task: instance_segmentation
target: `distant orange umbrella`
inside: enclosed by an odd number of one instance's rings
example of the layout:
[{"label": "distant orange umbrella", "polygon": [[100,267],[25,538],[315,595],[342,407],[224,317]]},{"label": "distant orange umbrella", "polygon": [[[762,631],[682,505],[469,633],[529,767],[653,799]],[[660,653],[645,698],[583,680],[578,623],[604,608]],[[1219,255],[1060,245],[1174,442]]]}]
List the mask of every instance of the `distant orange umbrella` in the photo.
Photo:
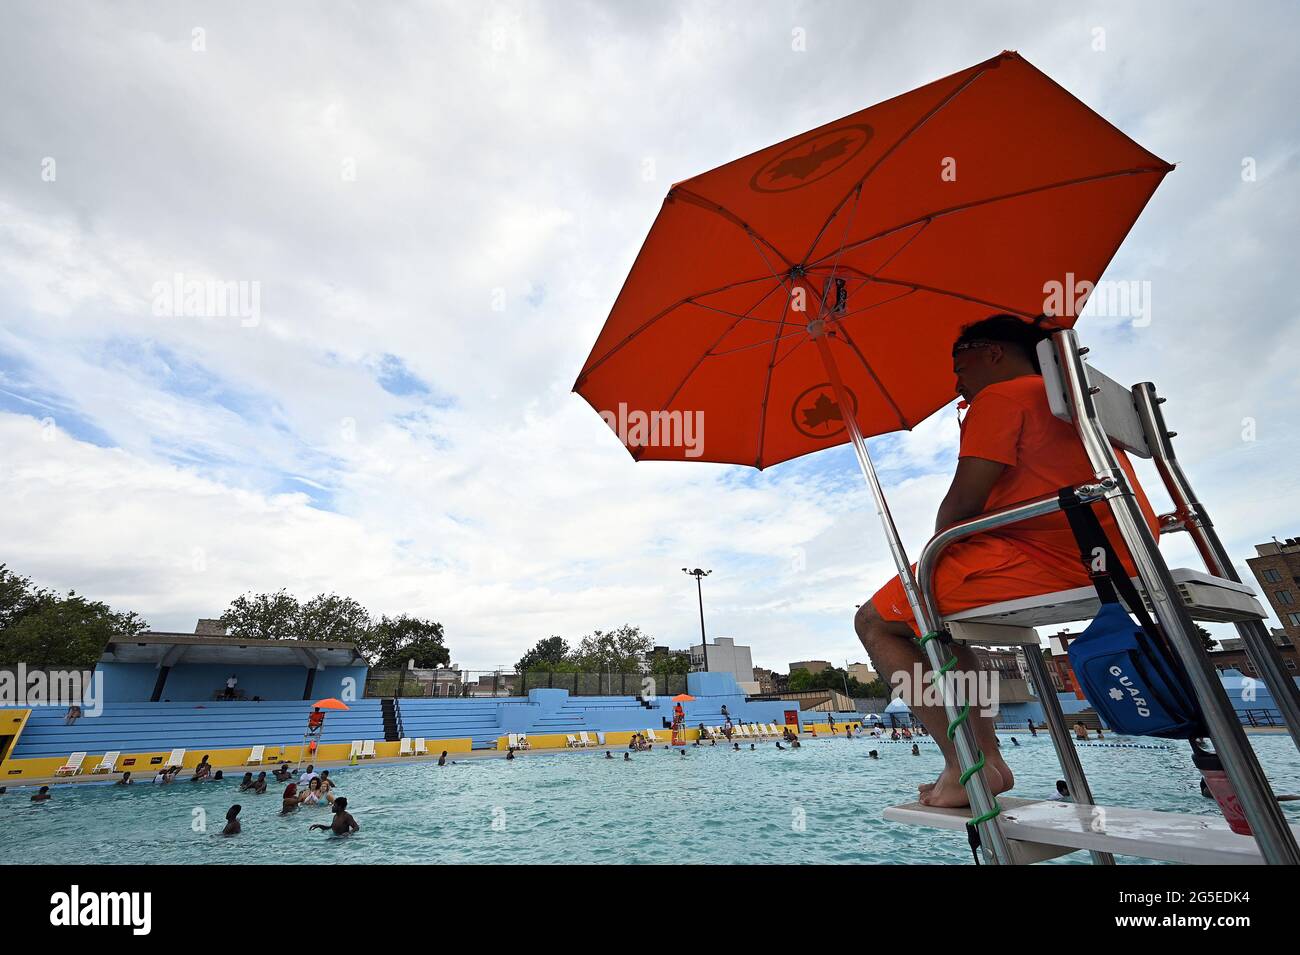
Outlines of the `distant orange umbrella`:
[{"label": "distant orange umbrella", "polygon": [[332,710],[349,710],[350,708],[341,701],[335,698],[327,698],[317,701],[311,705],[316,708]]},{"label": "distant orange umbrella", "polygon": [[685,693],[681,693],[671,698],[673,702],[679,702],[694,701],[695,697]]}]

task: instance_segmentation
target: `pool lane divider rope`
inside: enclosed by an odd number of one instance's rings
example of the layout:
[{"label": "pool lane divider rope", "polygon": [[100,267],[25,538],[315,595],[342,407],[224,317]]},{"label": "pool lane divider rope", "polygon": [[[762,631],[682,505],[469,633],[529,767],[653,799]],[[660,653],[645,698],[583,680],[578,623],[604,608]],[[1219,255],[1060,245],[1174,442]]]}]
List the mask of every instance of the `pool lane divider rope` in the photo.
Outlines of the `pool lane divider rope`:
[{"label": "pool lane divider rope", "polygon": [[[978,849],[981,843],[978,826],[995,819],[1001,813],[1001,807],[995,795],[990,790],[991,809],[967,821],[966,825],[968,838],[977,865],[980,864]],[[946,731],[947,738],[952,742],[960,726],[968,720],[971,708],[970,703],[965,703],[956,717],[950,721]],[[959,782],[964,788],[969,779],[985,767],[986,760],[982,750],[976,748],[976,760],[969,768],[964,770],[959,777]],[[957,657],[951,653],[945,663],[931,673],[932,685],[937,685],[944,675],[952,671],[957,666]],[[919,639],[919,645],[923,650],[929,641],[937,638],[943,640],[944,631],[936,630],[927,633]]]}]

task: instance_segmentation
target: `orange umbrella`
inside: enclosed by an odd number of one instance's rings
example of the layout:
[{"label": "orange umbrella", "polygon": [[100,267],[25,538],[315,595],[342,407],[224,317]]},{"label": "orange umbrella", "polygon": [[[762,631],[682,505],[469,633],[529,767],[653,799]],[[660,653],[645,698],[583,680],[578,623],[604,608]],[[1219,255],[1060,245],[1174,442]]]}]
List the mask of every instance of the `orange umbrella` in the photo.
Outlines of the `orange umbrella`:
[{"label": "orange umbrella", "polygon": [[[636,460],[698,460],[764,467],[851,440],[826,362],[838,365],[848,403],[864,436],[910,428],[955,398],[950,349],[961,327],[999,311],[1033,318],[1045,310],[1046,282],[1061,283],[1060,326],[1073,325],[1080,296],[1098,279],[1170,165],[1144,149],[1015,53],[1007,53],[673,186],[573,387],[614,428]],[[683,442],[681,431],[699,414],[710,423],[703,442]],[[828,356],[813,341],[823,319]]]},{"label": "orange umbrella", "polygon": [[341,701],[335,698],[327,698],[319,700],[312,704],[313,707],[322,709],[335,710],[347,710],[350,708]]},{"label": "orange umbrella", "polygon": [[681,693],[671,698],[673,702],[679,702],[694,701],[695,697],[685,693]]}]

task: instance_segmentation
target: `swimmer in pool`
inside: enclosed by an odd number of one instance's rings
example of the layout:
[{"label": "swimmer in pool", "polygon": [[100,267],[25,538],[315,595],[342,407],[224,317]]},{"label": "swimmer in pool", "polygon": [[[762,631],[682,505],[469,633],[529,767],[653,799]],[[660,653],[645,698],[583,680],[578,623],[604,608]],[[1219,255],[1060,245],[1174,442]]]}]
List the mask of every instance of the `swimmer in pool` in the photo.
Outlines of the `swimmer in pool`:
[{"label": "swimmer in pool", "polygon": [[205,754],[202,758],[200,762],[195,768],[194,774],[191,778],[191,782],[199,782],[204,780],[210,775],[212,768],[209,762],[209,756]]},{"label": "swimmer in pool", "polygon": [[611,751],[605,751],[604,758],[608,760],[612,760],[613,756]]},{"label": "swimmer in pool", "polygon": [[776,741],[775,747],[779,750],[785,750],[785,749],[784,745],[783,747],[780,741]]},{"label": "swimmer in pool", "polygon": [[333,805],[334,817],[330,824],[314,824],[309,827],[309,831],[322,830],[328,830],[337,836],[343,836],[353,832],[359,831],[359,825],[347,810],[347,801],[345,797],[340,797],[335,800]]},{"label": "swimmer in pool", "polygon": [[1010,741],[1015,747],[1020,745],[1016,737],[1015,736],[1010,737]]},{"label": "swimmer in pool", "polygon": [[296,784],[291,782],[287,785],[282,797],[282,808],[280,814],[285,815],[295,812],[299,803]]},{"label": "swimmer in pool", "polygon": [[124,785],[132,785],[133,781],[131,778],[131,771],[124,771],[120,780],[115,785],[123,786]]},{"label": "swimmer in pool", "polygon": [[40,802],[48,800],[51,798],[48,785],[42,785],[36,793],[31,796],[31,801],[36,802]]},{"label": "swimmer in pool", "polygon": [[253,787],[254,783],[251,771],[245,773],[238,787],[238,791],[242,792],[247,791]]},{"label": "swimmer in pool", "polygon": [[238,817],[241,807],[238,803],[231,806],[226,815],[226,824],[222,832],[222,836],[232,836],[240,833],[241,827]]},{"label": "swimmer in pool", "polygon": [[437,762],[437,766],[447,766],[447,759],[448,751],[442,751],[442,752]]},{"label": "swimmer in pool", "polygon": [[878,751],[873,749],[874,750],[870,750],[868,755],[870,759],[877,760],[879,759],[879,755]]},{"label": "swimmer in pool", "polygon": [[292,773],[287,762],[282,762],[279,768],[273,771],[276,782],[289,782],[292,776]]},{"label": "swimmer in pool", "polygon": [[302,795],[300,800],[303,805],[307,805],[318,806],[328,802],[320,778],[316,777],[311,780],[308,788]]},{"label": "swimmer in pool", "polygon": [[919,745],[915,743],[912,744],[911,754],[915,756],[919,756],[920,754]]}]

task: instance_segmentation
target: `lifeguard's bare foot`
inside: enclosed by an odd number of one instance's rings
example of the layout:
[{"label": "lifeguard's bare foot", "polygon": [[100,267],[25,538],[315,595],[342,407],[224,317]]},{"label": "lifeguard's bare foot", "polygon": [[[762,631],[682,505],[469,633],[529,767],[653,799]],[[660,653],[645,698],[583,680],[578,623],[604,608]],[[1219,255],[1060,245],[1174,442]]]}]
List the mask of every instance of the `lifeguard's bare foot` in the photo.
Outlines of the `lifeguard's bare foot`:
[{"label": "lifeguard's bare foot", "polygon": [[[950,770],[946,768],[936,782],[919,785],[919,800],[922,804],[939,808],[954,808],[969,806],[969,798],[959,780],[960,773],[956,769]],[[984,773],[986,780],[994,795],[1007,791],[1015,784],[1009,770],[1005,778],[997,769],[991,766],[985,766]]]}]

